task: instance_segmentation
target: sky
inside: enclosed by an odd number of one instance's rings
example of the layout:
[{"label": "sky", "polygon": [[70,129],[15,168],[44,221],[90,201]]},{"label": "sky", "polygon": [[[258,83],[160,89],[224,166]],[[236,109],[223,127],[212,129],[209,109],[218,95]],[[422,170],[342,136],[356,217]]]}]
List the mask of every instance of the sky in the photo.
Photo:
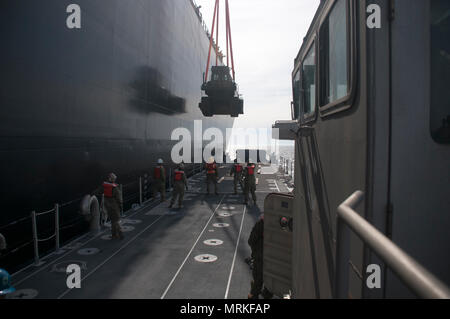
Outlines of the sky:
[{"label": "sky", "polygon": [[[235,128],[243,127],[270,128],[276,120],[290,120],[290,103],[292,99],[291,74],[294,66],[294,60],[297,55],[321,0],[229,0],[231,25],[236,75],[236,81],[239,87],[239,93],[243,95],[244,103],[244,115],[239,117],[235,122]],[[211,29],[215,0],[195,0],[196,4],[201,6],[202,15],[209,29]],[[225,25],[220,25],[219,42],[222,51],[226,55]],[[220,21],[225,22],[225,0],[220,0]]]}]

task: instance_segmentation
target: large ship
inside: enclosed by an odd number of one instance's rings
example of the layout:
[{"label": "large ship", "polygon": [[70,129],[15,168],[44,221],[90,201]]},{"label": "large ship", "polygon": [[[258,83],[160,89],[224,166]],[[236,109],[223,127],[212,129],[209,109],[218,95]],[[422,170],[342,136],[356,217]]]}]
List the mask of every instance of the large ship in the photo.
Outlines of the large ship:
[{"label": "large ship", "polygon": [[[163,1],[159,0],[112,0],[108,1],[78,0],[77,4],[80,10],[79,27],[70,28],[70,1],[60,0],[20,1],[8,0],[0,4],[0,37],[2,41],[0,56],[0,120],[1,184],[0,199],[2,206],[0,217],[0,232],[6,237],[8,244],[7,256],[0,257],[0,266],[12,268],[11,262],[24,262],[31,257],[32,244],[30,211],[43,212],[59,202],[63,240],[84,229],[83,218],[77,214],[81,198],[98,186],[109,172],[116,172],[122,185],[131,185],[129,191],[124,191],[125,204],[130,205],[136,201],[135,194],[137,178],[148,173],[160,157],[170,166],[171,147],[177,142],[171,140],[171,133],[175,128],[182,127],[194,132],[194,120],[203,120],[203,130],[213,126],[224,130],[233,125],[233,118],[226,116],[204,118],[198,106],[210,39],[198,7],[190,0]],[[44,237],[53,231],[53,216],[43,216],[39,221],[38,230]]]}]

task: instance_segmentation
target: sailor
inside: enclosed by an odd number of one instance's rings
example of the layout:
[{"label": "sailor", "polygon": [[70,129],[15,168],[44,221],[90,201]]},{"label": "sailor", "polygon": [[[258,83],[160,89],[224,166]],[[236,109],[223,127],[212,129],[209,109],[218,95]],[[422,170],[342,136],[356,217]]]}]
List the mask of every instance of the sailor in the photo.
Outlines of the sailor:
[{"label": "sailor", "polygon": [[244,189],[245,200],[244,205],[248,205],[249,196],[249,192],[251,192],[254,203],[256,206],[256,168],[255,164],[251,163],[248,163],[248,164],[244,171],[245,184]]},{"label": "sailor", "polygon": [[210,193],[210,183],[213,183],[214,185],[215,194],[218,195],[217,187],[218,173],[217,165],[213,157],[211,157],[206,165],[206,171],[207,177],[206,181],[207,185],[207,190],[208,196]]},{"label": "sailor", "polygon": [[113,172],[108,175],[107,181],[104,182],[101,187],[93,193],[97,195],[104,194],[104,205],[111,223],[112,239],[123,239],[123,234],[120,225],[120,214],[123,209],[123,205],[122,196],[120,188],[118,184],[116,184],[117,177]]},{"label": "sailor", "polygon": [[235,163],[232,167],[230,172],[230,176],[233,176],[234,174],[234,195],[238,194],[237,193],[237,188],[238,182],[241,187],[242,190],[244,190],[244,188],[242,182],[243,165],[242,165],[236,161],[238,160],[236,158],[234,162]]},{"label": "sailor", "polygon": [[179,208],[183,208],[183,200],[185,192],[185,187],[187,191],[188,189],[188,185],[186,175],[184,171],[184,164],[180,164],[176,170],[174,172],[174,181],[173,194],[169,208],[172,208],[174,204],[178,197]]},{"label": "sailor", "polygon": [[9,273],[5,270],[4,269],[0,269],[0,299],[6,299],[9,294],[14,293],[15,289],[11,284],[11,277]]},{"label": "sailor", "polygon": [[154,191],[155,197],[158,192],[161,194],[161,202],[165,202],[165,197],[166,177],[166,173],[163,164],[164,163],[162,159],[158,159],[157,165],[154,169],[153,179],[154,185]]},{"label": "sailor", "polygon": [[270,299],[274,296],[267,288],[263,287],[263,257],[264,235],[264,214],[262,214],[257,222],[254,226],[250,234],[248,241],[252,251],[253,266],[252,271],[253,280],[251,283],[251,290],[248,299],[258,299],[260,294],[262,294],[264,299]]}]

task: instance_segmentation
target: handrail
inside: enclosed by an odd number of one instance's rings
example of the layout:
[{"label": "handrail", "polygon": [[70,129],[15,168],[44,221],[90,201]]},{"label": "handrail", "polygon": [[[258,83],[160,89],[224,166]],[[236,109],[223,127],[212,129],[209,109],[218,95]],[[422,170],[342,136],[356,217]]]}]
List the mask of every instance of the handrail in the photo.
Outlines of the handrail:
[{"label": "handrail", "polygon": [[346,265],[348,262],[348,231],[345,231],[343,223],[349,227],[360,239],[372,249],[403,282],[405,285],[421,298],[434,299],[450,299],[450,289],[426,269],[401,249],[388,238],[358,214],[354,209],[360,203],[364,200],[364,193],[360,191],[355,192],[337,208],[338,220],[338,233],[335,293],[337,297],[344,297],[346,293],[346,283],[348,283],[348,273]]}]

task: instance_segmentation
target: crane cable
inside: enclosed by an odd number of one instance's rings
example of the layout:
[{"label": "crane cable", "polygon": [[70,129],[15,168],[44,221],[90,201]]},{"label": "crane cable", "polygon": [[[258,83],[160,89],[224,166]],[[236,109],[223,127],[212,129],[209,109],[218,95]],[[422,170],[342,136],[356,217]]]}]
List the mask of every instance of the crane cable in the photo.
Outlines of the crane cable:
[{"label": "crane cable", "polygon": [[[219,28],[219,11],[220,7],[219,2],[221,0],[216,0],[214,10],[210,39],[209,49],[207,63],[204,81],[206,83],[208,79],[209,70],[211,59],[211,52],[213,44],[213,39],[214,31],[216,31],[216,43],[215,47],[216,59],[216,65],[218,65],[218,50]],[[229,8],[229,4],[228,0],[224,0],[226,1],[226,37],[227,59],[227,66],[229,66],[229,56],[231,56],[232,74],[233,80],[235,81],[234,59],[232,42],[231,29],[230,17]]]}]

